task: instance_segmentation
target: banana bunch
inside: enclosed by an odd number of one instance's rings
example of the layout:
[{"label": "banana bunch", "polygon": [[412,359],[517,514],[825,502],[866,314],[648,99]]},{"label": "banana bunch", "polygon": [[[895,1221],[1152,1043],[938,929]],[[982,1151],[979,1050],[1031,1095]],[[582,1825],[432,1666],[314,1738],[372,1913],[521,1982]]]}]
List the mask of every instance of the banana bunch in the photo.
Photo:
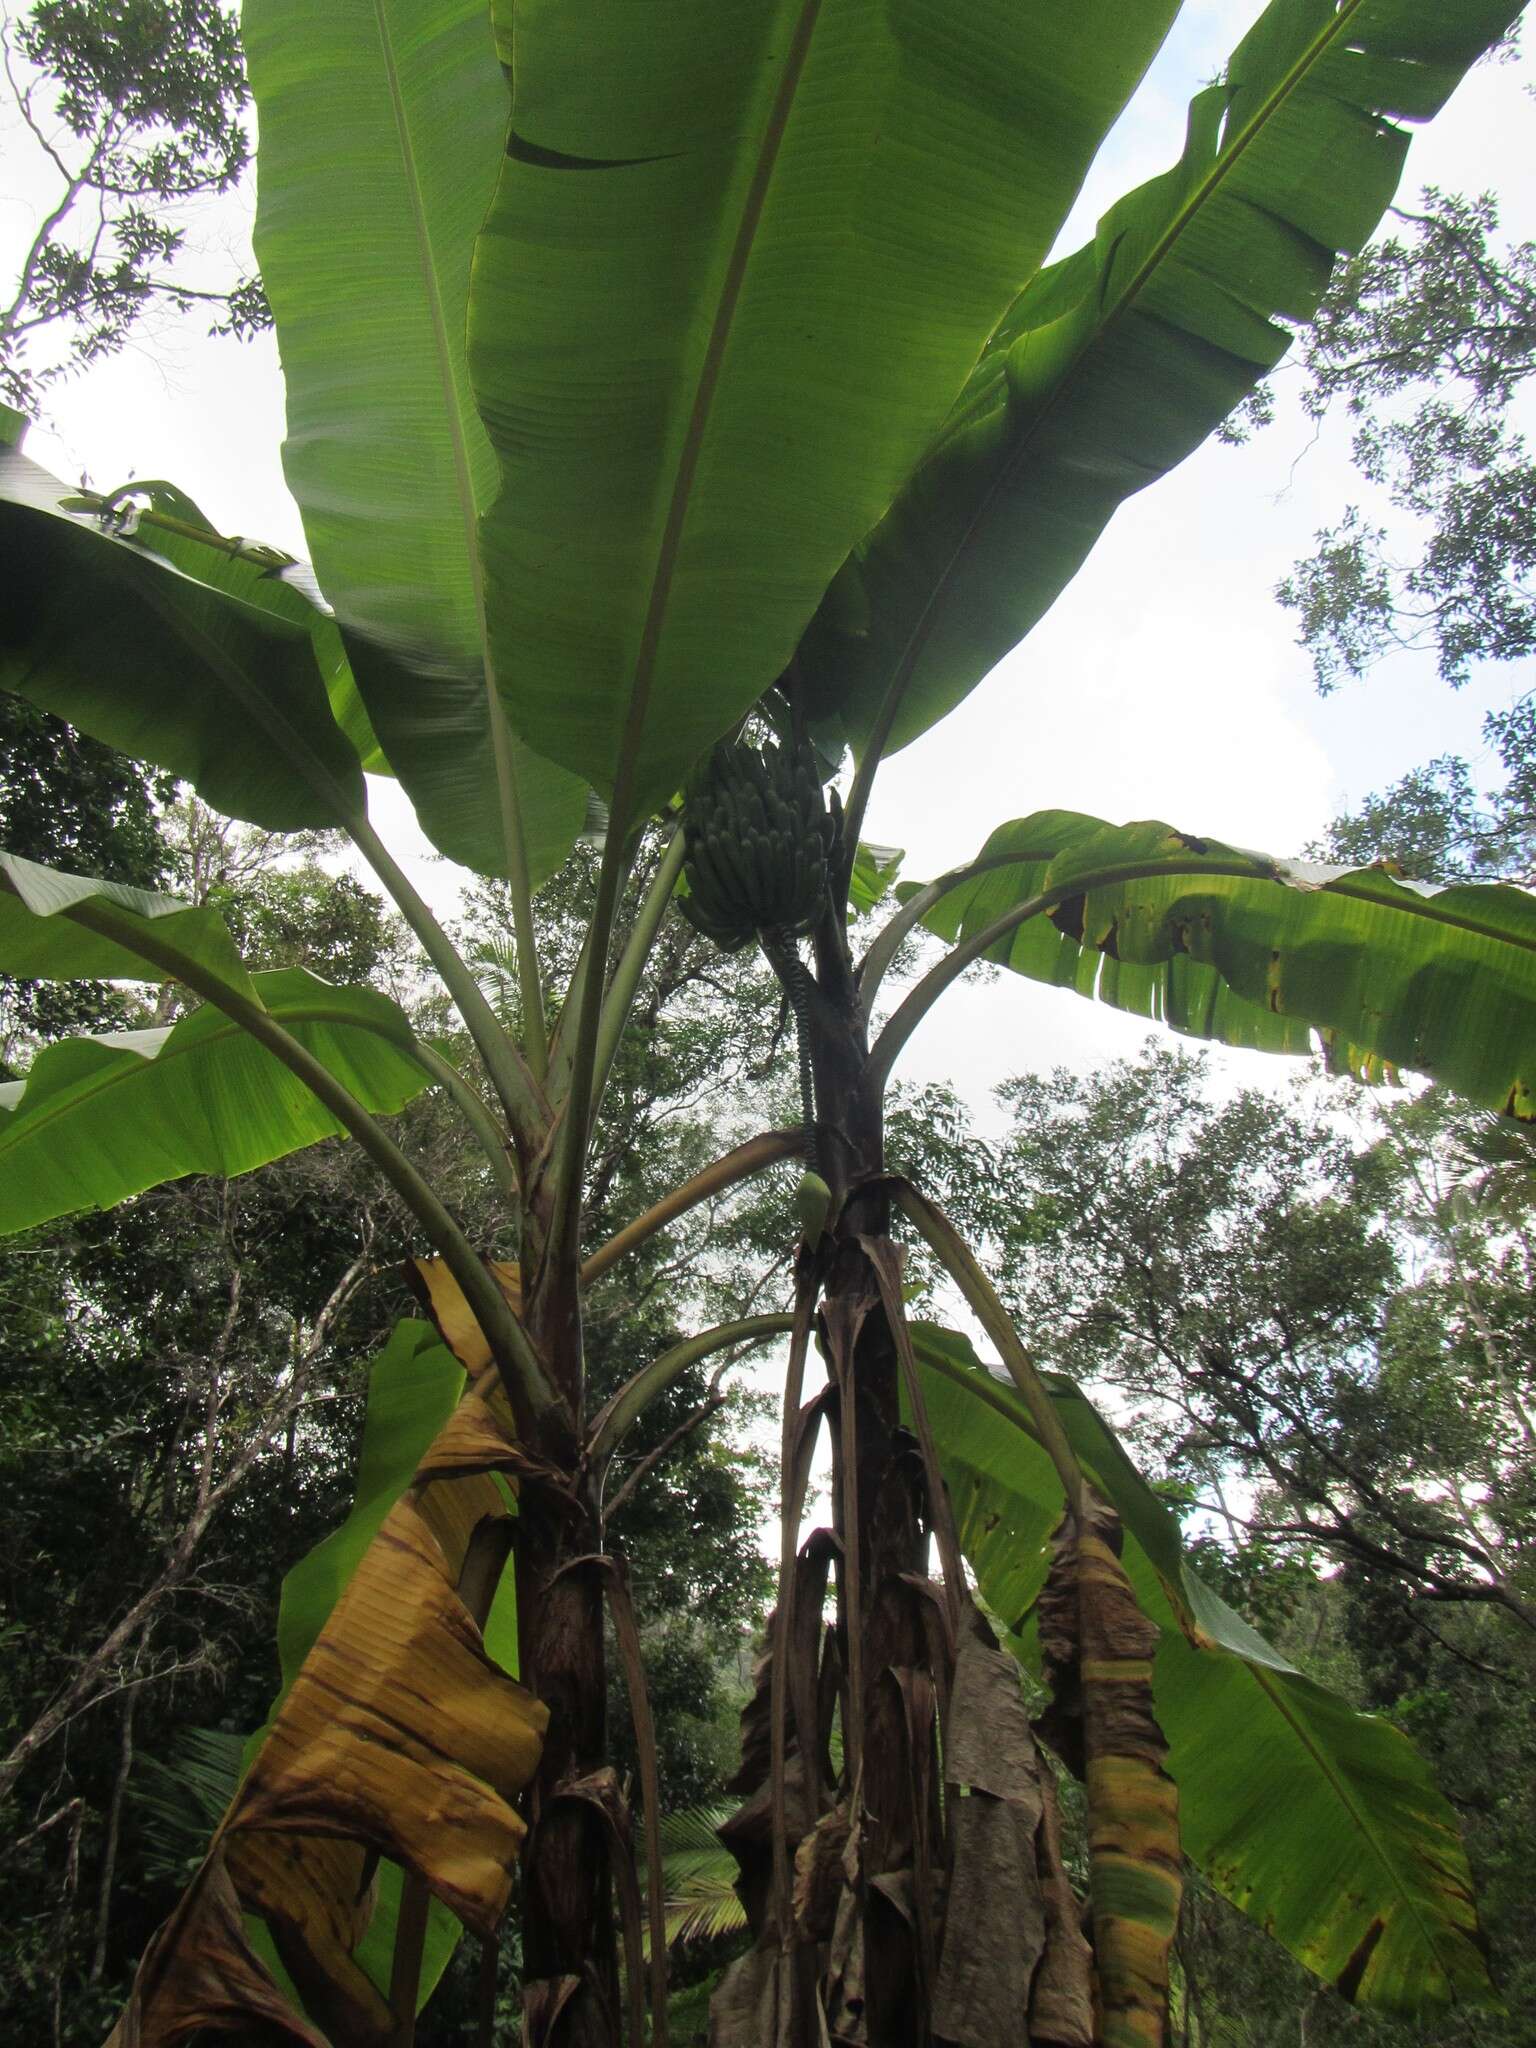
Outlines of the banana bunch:
[{"label": "banana bunch", "polygon": [[688,791],[684,812],[687,853],[685,871],[689,893],[680,904],[694,926],[726,950],[735,951],[765,929],[795,934],[808,928],[825,901],[828,857],[836,840],[837,822],[828,814],[811,750],[770,743],[763,748],[717,744],[703,771]]}]

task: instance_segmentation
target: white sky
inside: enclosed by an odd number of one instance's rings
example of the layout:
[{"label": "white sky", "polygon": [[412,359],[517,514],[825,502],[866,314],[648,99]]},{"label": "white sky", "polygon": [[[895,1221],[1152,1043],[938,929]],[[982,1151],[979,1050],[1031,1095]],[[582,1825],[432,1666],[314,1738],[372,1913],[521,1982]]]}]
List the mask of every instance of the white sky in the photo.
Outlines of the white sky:
[{"label": "white sky", "polygon": [[[1159,815],[1182,828],[1293,853],[1346,804],[1448,748],[1481,760],[1480,713],[1531,683],[1512,668],[1493,669],[1453,697],[1420,657],[1398,656],[1370,682],[1320,702],[1272,586],[1360,488],[1348,470],[1343,432],[1307,448],[1310,429],[1293,417],[1239,452],[1212,445],[1121,512],[1084,571],[1037,632],[941,728],[887,766],[871,806],[869,836],[908,847],[907,875],[923,878],[972,854],[994,824],[1049,804],[1080,808],[1116,820]],[[282,393],[274,343],[208,340],[196,315],[162,321],[124,354],[49,394],[55,432],[34,431],[28,451],[61,474],[112,487],[131,474],[174,478],[222,528],[305,552],[301,524],[281,478]],[[1063,1063],[1083,1071],[1137,1048],[1144,1026],[1064,993],[1034,989],[1006,976],[984,988],[957,987],[913,1039],[898,1074],[912,1081],[949,1077],[991,1126],[990,1088],[1014,1071]],[[1189,0],[1175,32],[1092,173],[1063,241],[1076,247],[1109,201],[1177,156],[1188,96],[1211,77],[1256,11],[1257,0]],[[1430,181],[1452,190],[1500,189],[1508,231],[1530,234],[1531,64],[1481,68],[1410,153],[1405,195]],[[0,273],[11,276],[51,190],[43,160],[8,109],[0,117]],[[434,898],[452,897],[452,875],[430,856],[398,791],[378,785],[378,823]],[[192,240],[210,259],[248,250],[249,193],[198,210]],[[1221,1054],[1232,1076],[1287,1079],[1286,1069],[1258,1055]]]}]

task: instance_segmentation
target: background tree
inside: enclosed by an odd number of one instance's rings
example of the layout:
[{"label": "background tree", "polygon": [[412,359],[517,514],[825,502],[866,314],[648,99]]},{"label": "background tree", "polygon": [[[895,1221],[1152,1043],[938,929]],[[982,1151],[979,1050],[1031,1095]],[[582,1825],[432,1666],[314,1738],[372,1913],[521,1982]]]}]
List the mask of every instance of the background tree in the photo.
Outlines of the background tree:
[{"label": "background tree", "polygon": [[1126,1425],[1170,1481],[1193,1487],[1245,1542],[1249,1532],[1332,1559],[1414,1601],[1422,1618],[1448,1603],[1493,1604],[1526,1631],[1536,1630],[1529,1548],[1531,1339],[1524,1318],[1526,1245],[1506,1220],[1453,1217],[1446,1177],[1479,1119],[1438,1094],[1384,1111],[1368,1146],[1353,1145],[1332,1117],[1305,1113],[1256,1088],[1212,1102],[1202,1059],[1153,1045],[1090,1085],[1064,1072],[1012,1082],[1004,1094],[1015,1115],[995,1184],[1010,1191],[994,1215],[1002,1288],[1046,1358],[1132,1404]]},{"label": "background tree", "polygon": [[186,242],[185,203],[235,186],[249,164],[248,92],[236,16],[221,0],[36,0],[0,31],[13,110],[57,181],[0,316],[0,400],[31,410],[58,379],[120,349],[151,308],[207,306],[215,315],[212,331],[244,336],[271,323],[258,277],[208,278]]},{"label": "background tree", "polygon": [[1353,458],[1358,472],[1425,533],[1415,561],[1398,564],[1388,532],[1352,505],[1277,593],[1296,616],[1322,691],[1361,674],[1391,648],[1427,647],[1453,687],[1465,682],[1472,661],[1515,660],[1536,649],[1535,467],[1515,418],[1536,358],[1536,244],[1501,237],[1499,200],[1490,192],[1473,199],[1426,187],[1417,209],[1392,209],[1406,233],[1391,233],[1341,267],[1298,351],[1305,412],[1320,421],[1338,406],[1354,425]]},{"label": "background tree", "polygon": [[986,1188],[1008,1191],[992,1208],[997,1280],[1042,1356],[1096,1389],[1174,1500],[1206,1510],[1208,1535],[1196,1544],[1202,1573],[1303,1670],[1408,1729],[1429,1753],[1466,1833],[1509,2013],[1441,2018],[1429,2032],[1354,2011],[1297,1970],[1207,1886],[1193,1879],[1179,1938],[1185,2040],[1262,2044],[1301,2030],[1304,2040],[1526,2044],[1536,2035],[1536,1994],[1525,1937],[1532,1905],[1528,1863],[1536,1588],[1536,1334],[1530,1323],[1530,1223],[1535,1187],[1528,1150],[1441,1091],[1371,1106],[1333,1091],[1291,1104],[1253,1088],[1219,1095],[1202,1058],[1155,1043],[1090,1084],[1065,1073],[1014,1080],[1003,1093],[1015,1119],[995,1161],[979,1154]]},{"label": "background tree", "polygon": [[[1277,597],[1292,611],[1322,694],[1365,674],[1391,652],[1431,652],[1445,681],[1460,688],[1476,662],[1518,662],[1536,651],[1536,473],[1521,420],[1536,357],[1536,244],[1503,228],[1504,201],[1489,191],[1475,197],[1425,188],[1416,207],[1391,209],[1394,229],[1338,268],[1314,320],[1301,336],[1289,366],[1300,372],[1302,410],[1317,424],[1340,415],[1352,425],[1353,466],[1396,517],[1389,522],[1352,503],[1278,588]],[[1536,710],[1524,692],[1484,718],[1484,737],[1499,778],[1491,790],[1459,755],[1439,756],[1334,820],[1315,855],[1348,863],[1387,857],[1412,876],[1443,881],[1459,876],[1530,878],[1536,834]],[[1226,432],[1232,440],[1273,419],[1276,382],[1259,387]]]}]

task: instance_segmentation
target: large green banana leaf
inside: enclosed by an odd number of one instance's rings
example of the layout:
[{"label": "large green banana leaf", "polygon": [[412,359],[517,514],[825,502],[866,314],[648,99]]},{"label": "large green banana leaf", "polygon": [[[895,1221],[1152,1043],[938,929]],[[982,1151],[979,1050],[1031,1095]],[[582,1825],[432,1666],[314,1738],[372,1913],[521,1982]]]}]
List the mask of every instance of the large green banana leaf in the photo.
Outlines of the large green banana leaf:
[{"label": "large green banana leaf", "polygon": [[583,826],[585,785],[512,742],[500,746],[485,655],[475,522],[496,488],[496,460],[473,405],[465,363],[465,323],[472,242],[489,205],[505,143],[508,95],[482,0],[246,0],[242,24],[260,128],[256,249],[275,317],[287,392],[286,477],[300,506],[318,579],[347,633],[352,663],[382,746],[440,850],[484,872],[507,872],[500,765],[536,882],[558,866]]},{"label": "large green banana leaf", "polygon": [[122,507],[133,539],[196,579],[299,626],[310,634],[333,715],[367,772],[390,776],[393,772],[378,743],[350,667],[340,629],[309,565],[278,550],[240,538],[222,536],[189,495],[165,480],[134,480],[95,499],[88,492],[66,503],[88,509],[94,501],[108,508]]},{"label": "large green banana leaf", "polygon": [[[0,1233],[15,1232],[81,1208],[109,1206],[135,1193],[192,1172],[235,1176],[338,1132],[341,1127],[303,1083],[223,1012],[206,1004],[169,1027],[59,1040],[39,1051],[24,1081],[0,1085]],[[333,987],[297,967],[254,975],[251,984],[261,1006],[371,1112],[395,1112],[428,1085],[426,1074],[410,1055],[411,1027],[393,1002],[369,989]]]},{"label": "large green banana leaf", "polygon": [[1031,280],[1007,314],[925,462],[839,577],[800,653],[800,670],[818,711],[840,711],[856,746],[868,735],[890,690],[897,698],[893,745],[905,744],[942,717],[1028,632],[1063,590],[1120,504],[1189,455],[1287,349],[1291,323],[1311,317],[1338,252],[1360,248],[1392,198],[1409,139],[1390,117],[1424,120],[1439,108],[1467,68],[1521,10],[1510,0],[1274,0],[1233,54],[1222,81],[1195,97],[1180,163],[1121,200],[1101,220],[1094,242]]},{"label": "large green banana leaf", "polygon": [[1369,1077],[1385,1063],[1439,1078],[1468,1098],[1525,1120],[1536,1118],[1536,895],[1506,884],[1437,886],[1397,879],[1380,866],[1354,870],[1283,860],[1179,833],[1156,820],[1117,827],[1073,812],[1043,812],[998,828],[981,856],[1019,856],[942,897],[924,921],[945,939],[969,939],[1017,906],[1044,897],[1040,911],[1000,938],[985,956],[1039,981],[1066,987],[1202,1038],[1270,1051],[1306,1053],[1316,1030],[1335,1065]]},{"label": "large green banana leaf", "polygon": [[157,981],[167,978],[165,969],[133,950],[126,936],[123,944],[86,929],[66,915],[72,908],[95,901],[119,914],[128,933],[143,932],[149,944],[167,945],[239,994],[250,996],[254,987],[222,919],[210,909],[191,906],[168,896],[129,885],[67,874],[7,853],[0,853],[0,973],[38,979],[123,979]]},{"label": "large green banana leaf", "polygon": [[[1406,1737],[1388,1722],[1360,1712],[1297,1671],[1207,1587],[1184,1562],[1177,1522],[1138,1474],[1106,1423],[1072,1383],[1050,1376],[1051,1395],[1073,1448],[1125,1527],[1124,1562],[1140,1605],[1162,1632],[1154,1669],[1154,1698],[1179,1796],[1185,1850],[1221,1891],[1317,1974],[1361,2004],[1409,2014],[1453,2000],[1492,2001],[1467,1867],[1450,1810]],[[955,1508],[961,1545],[987,1604],[1009,1631],[1016,1653],[1024,1655],[1029,1611],[1045,1577],[1050,1535],[1064,1509],[1061,1487],[1013,1389],[985,1372],[964,1337],[931,1327],[914,1328],[929,1415]]]},{"label": "large green banana leaf", "polygon": [[299,591],[265,578],[259,565],[157,532],[155,549],[114,532],[99,516],[69,508],[79,497],[20,452],[18,415],[0,413],[0,552],[6,567],[0,590],[0,687],[9,688],[137,759],[153,762],[194,784],[208,802],[228,814],[276,830],[337,826],[363,810],[364,788],[358,749],[337,724],[316,639],[327,623]]},{"label": "large green banana leaf", "polygon": [[618,799],[617,829],[676,788],[689,764],[782,672],[828,581],[927,446],[1013,293],[1044,257],[1097,146],[1177,11],[1171,0],[969,0],[961,7],[916,0],[678,0],[659,8],[596,0],[493,0],[492,14],[513,70],[512,133],[492,211],[475,257],[469,336],[477,396],[503,466],[504,486],[483,528],[495,668],[520,733]]}]

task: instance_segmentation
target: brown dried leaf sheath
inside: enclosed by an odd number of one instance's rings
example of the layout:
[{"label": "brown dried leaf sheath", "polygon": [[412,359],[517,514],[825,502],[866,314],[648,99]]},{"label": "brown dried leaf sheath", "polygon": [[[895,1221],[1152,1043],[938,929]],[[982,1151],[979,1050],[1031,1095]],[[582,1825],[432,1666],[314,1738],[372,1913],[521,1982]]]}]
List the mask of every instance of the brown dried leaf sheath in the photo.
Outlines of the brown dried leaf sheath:
[{"label": "brown dried leaf sheath", "polygon": [[1061,1862],[1051,1779],[1033,1735],[1013,1659],[1000,1650],[981,1617],[970,1609],[962,1632],[946,1728],[945,1768],[954,1841],[953,1864],[934,2007],[934,2033],[959,2048],[1014,2048],[1025,2041],[1086,2048],[1093,2039],[1091,1955],[1079,1925],[1075,1900]]},{"label": "brown dried leaf sheath", "polygon": [[1168,2003],[1168,1957],[1178,1918],[1183,1883],[1176,1787],[1161,1765],[1168,1749],[1153,1712],[1152,1666],[1159,1639],[1157,1626],[1142,1614],[1120,1561],[1121,1529],[1113,1510],[1089,1491],[1085,1529],[1080,1536],[1069,1513],[1055,1534],[1051,1570],[1037,1607],[1042,1654],[1055,1699],[1049,1738],[1083,1773],[1087,1786],[1093,1929],[1100,2004],[1099,2038],[1106,2048],[1162,2048]]},{"label": "brown dried leaf sheath", "polygon": [[328,2048],[324,2038],[293,2011],[247,1943],[239,1900],[220,1859],[210,1857],[178,1908],[154,1938],[141,1963],[132,2000],[114,2030],[108,2048],[147,2048],[150,2043],[182,2041],[200,2028],[246,2032],[254,2039],[275,2044],[302,2044],[302,2048]]},{"label": "brown dried leaf sheath", "polygon": [[410,1488],[391,1510],[305,1660],[185,1899],[148,1952],[109,2048],[169,2048],[202,2028],[280,2042],[320,2043],[323,2038],[292,2011],[244,1940],[240,1910],[261,1914],[313,2017],[350,2043],[385,2042],[392,2026],[385,2001],[352,1958],[372,1907],[365,1879],[377,1854],[411,1869],[474,1932],[490,1935],[506,1907],[523,1826],[511,1803],[537,1767],[548,1712],[486,1656],[479,1626],[455,1591],[475,1532],[510,1513],[498,1472],[514,1479],[531,1465],[511,1436],[500,1396],[468,1393],[430,1447]]}]

